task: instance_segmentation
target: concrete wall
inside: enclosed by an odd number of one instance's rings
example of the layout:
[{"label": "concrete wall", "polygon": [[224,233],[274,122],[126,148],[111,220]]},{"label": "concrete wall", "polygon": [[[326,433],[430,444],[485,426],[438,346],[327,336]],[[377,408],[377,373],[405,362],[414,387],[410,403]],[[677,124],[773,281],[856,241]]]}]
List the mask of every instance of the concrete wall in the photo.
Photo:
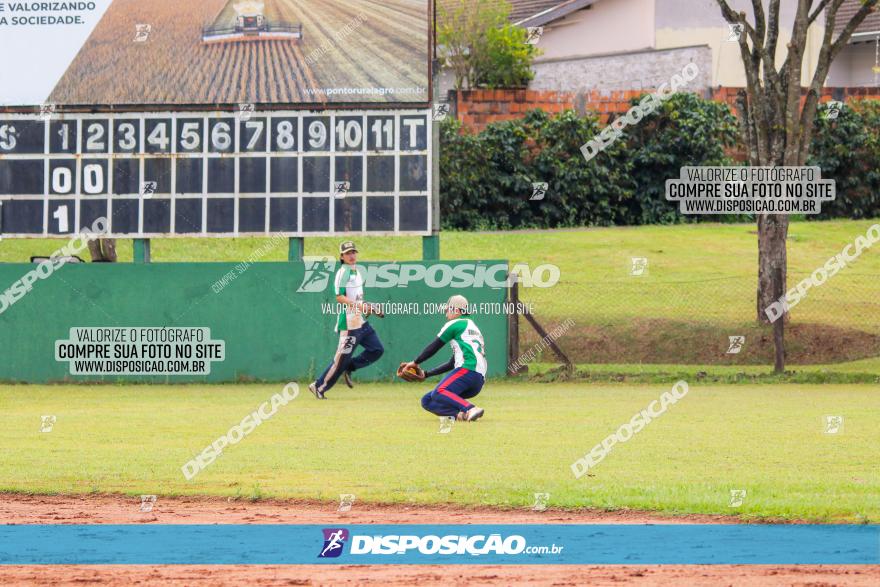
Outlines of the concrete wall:
[{"label": "concrete wall", "polygon": [[437,77],[437,81],[434,90],[434,102],[441,102],[448,99],[450,91],[454,90],[455,78],[450,69],[443,69]]},{"label": "concrete wall", "polygon": [[589,8],[581,10],[545,26],[538,48],[542,50],[544,59],[622,52],[646,49],[654,46],[654,0],[600,0]]},{"label": "concrete wall", "polygon": [[872,70],[876,61],[876,44],[872,42],[852,44],[844,48],[832,64],[826,84],[830,86],[852,86],[875,87],[880,86],[880,74],[875,74]]},{"label": "concrete wall", "polygon": [[[656,0],[656,49],[697,45],[708,45],[712,51],[712,86],[742,86],[746,84],[738,43],[729,41],[729,28],[721,13],[716,0]],[[811,80],[818,58],[824,28],[820,17],[808,32],[807,47],[802,74],[805,86]],[[782,0],[780,11],[780,32],[777,55],[777,64],[781,63],[787,53],[787,46],[798,0]],[[749,21],[753,22],[751,0],[729,0],[733,10],[746,12]]]},{"label": "concrete wall", "polygon": [[549,90],[571,92],[594,89],[603,90],[647,90],[654,89],[664,82],[668,83],[672,75],[680,73],[683,67],[689,63],[695,63],[699,69],[699,76],[685,88],[689,91],[700,91],[710,86],[712,81],[712,54],[709,46],[692,47],[659,51],[644,51],[598,56],[564,59],[542,59],[533,64],[536,75],[529,88],[536,90]]}]

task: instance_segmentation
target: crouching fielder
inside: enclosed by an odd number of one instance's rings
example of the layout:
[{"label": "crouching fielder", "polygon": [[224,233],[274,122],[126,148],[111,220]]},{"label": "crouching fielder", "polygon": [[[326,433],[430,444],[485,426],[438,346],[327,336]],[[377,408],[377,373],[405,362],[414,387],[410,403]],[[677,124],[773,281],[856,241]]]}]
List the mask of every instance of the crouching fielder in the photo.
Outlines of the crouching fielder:
[{"label": "crouching fielder", "polygon": [[[481,332],[474,322],[468,317],[468,302],[462,295],[453,295],[447,303],[446,314],[447,321],[434,340],[412,362],[401,364],[398,374],[407,379],[419,380],[453,370],[439,384],[436,388],[423,396],[421,402],[424,409],[438,416],[454,416],[457,420],[474,421],[483,416],[484,410],[467,401],[479,394],[484,384],[487,367],[484,342]],[[425,372],[418,365],[429,359],[448,342],[453,350],[453,357],[447,363]]]}]

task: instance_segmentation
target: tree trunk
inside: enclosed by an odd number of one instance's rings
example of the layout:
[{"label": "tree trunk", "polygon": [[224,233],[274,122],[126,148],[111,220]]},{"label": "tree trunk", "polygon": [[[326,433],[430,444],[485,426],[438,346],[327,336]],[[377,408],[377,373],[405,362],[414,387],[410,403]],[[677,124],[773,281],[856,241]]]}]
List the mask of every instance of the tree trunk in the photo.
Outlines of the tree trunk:
[{"label": "tree trunk", "polygon": [[115,239],[94,239],[88,241],[88,247],[92,258],[92,262],[117,262],[116,243]]},{"label": "tree trunk", "polygon": [[116,239],[111,239],[100,239],[104,258],[106,262],[117,262]]},{"label": "tree trunk", "polygon": [[757,299],[757,316],[759,321],[770,323],[765,310],[771,303],[775,301],[773,275],[776,268],[782,268],[782,282],[784,291],[787,277],[787,256],[786,243],[789,221],[788,215],[757,215],[758,239],[758,276]]},{"label": "tree trunk", "polygon": [[[765,110],[757,113],[752,109],[745,90],[740,90],[736,102],[739,118],[739,131],[743,142],[750,167],[770,167],[783,165],[786,157],[784,135],[785,124],[778,111],[769,112]],[[766,215],[756,214],[758,237],[758,273],[756,297],[756,315],[759,322],[770,323],[765,310],[775,299],[774,290],[774,270],[778,267],[782,269],[783,283],[784,288],[787,269],[786,242],[789,219],[788,215]],[[773,98],[769,92],[763,92],[756,98],[770,104]],[[771,115],[773,124],[765,124],[759,129],[760,122],[755,120],[756,116],[762,119]]]}]

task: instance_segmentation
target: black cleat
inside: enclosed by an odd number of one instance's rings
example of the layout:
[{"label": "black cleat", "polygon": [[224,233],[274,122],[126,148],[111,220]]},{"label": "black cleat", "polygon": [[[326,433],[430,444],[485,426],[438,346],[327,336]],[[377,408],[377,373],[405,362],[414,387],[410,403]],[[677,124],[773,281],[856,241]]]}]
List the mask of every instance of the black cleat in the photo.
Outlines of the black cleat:
[{"label": "black cleat", "polygon": [[343,375],[343,378],[345,383],[349,388],[353,388],[354,386],[350,371],[345,371]]}]

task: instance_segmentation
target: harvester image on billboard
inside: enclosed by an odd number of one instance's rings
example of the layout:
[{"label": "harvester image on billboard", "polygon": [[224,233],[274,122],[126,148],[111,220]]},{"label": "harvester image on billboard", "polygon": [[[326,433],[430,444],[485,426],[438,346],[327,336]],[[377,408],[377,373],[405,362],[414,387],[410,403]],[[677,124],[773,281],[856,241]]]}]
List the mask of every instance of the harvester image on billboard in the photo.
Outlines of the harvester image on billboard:
[{"label": "harvester image on billboard", "polygon": [[[135,105],[300,104],[429,103],[428,0],[175,0],[113,0],[73,55],[61,57],[69,64],[51,90],[35,90],[29,104],[84,105]],[[40,46],[42,30],[34,27],[31,46]]]},{"label": "harvester image on billboard", "polygon": [[213,23],[203,28],[201,40],[205,43],[273,40],[292,41],[302,38],[302,24],[284,21],[279,13],[270,18],[266,13],[265,4],[262,0],[230,0],[217,16]]}]

